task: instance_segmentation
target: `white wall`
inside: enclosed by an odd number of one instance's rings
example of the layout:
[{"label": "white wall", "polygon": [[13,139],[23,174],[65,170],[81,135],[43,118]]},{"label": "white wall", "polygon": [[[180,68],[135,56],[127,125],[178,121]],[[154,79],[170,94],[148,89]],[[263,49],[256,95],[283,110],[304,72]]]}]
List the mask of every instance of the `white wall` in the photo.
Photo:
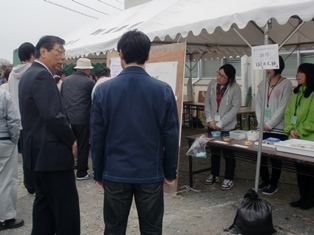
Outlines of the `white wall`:
[{"label": "white wall", "polygon": [[[251,106],[255,108],[255,100],[258,90],[258,86],[259,84],[266,75],[266,70],[253,70],[251,64],[251,57],[246,56],[242,56],[244,57],[241,57],[241,77],[237,77],[237,83],[240,85],[242,93],[242,105],[245,105],[245,102],[247,94],[248,87],[252,86],[252,101]],[[197,79],[193,79],[193,83],[194,101],[196,102],[198,101],[198,97],[199,91],[206,91],[208,85],[211,80],[212,79],[204,79],[197,81]],[[185,100],[187,100],[187,80],[189,79],[184,79],[183,98]],[[292,83],[293,87],[297,87],[297,81],[293,77],[289,77],[289,79]]]},{"label": "white wall", "polygon": [[[237,83],[240,85],[242,93],[242,105],[245,105],[245,103],[247,92],[249,86],[252,86],[252,95],[253,97],[252,104],[253,108],[255,105],[254,101],[257,93],[257,87],[258,85],[261,81],[263,77],[263,71],[261,70],[252,70],[251,67],[251,58],[247,56],[243,56],[241,59],[241,77],[237,77]],[[199,91],[206,91],[208,85],[211,80],[212,79],[203,79],[196,82],[196,78],[193,82],[194,101],[196,102],[198,101],[198,97]],[[184,85],[183,96],[184,100],[187,100],[187,79],[184,80]]]}]

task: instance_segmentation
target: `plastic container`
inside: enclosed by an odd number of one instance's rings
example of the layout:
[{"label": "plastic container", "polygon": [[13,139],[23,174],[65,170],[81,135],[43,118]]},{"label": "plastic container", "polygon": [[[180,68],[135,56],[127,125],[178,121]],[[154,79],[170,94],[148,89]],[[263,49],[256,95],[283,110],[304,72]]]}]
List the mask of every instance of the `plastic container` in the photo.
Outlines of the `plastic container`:
[{"label": "plastic container", "polygon": [[257,141],[259,138],[259,131],[248,131],[247,134],[247,140],[252,141]]},{"label": "plastic container", "polygon": [[290,140],[282,141],[281,141],[275,144],[276,150],[290,153],[297,154],[305,155],[310,157],[314,157],[314,142],[312,141],[303,140],[297,139],[288,139]]},{"label": "plastic container", "polygon": [[230,133],[230,137],[233,139],[238,140],[243,140],[247,138],[247,131],[237,130],[232,131],[228,132]]},{"label": "plastic container", "polygon": [[276,143],[280,142],[280,139],[271,137],[265,139],[266,143],[266,144],[273,145]]},{"label": "plastic container", "polygon": [[211,135],[214,137],[220,137],[221,135],[221,131],[211,131]]}]

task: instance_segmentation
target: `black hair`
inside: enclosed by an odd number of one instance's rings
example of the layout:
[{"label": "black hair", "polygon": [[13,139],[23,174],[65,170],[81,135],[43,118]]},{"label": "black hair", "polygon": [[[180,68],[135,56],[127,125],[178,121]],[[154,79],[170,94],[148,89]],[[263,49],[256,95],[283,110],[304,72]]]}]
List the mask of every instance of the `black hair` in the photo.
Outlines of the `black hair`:
[{"label": "black hair", "polygon": [[18,49],[18,54],[20,61],[29,61],[31,58],[33,54],[34,56],[35,50],[35,48],[33,44],[28,42],[24,42],[26,43],[21,44]]},{"label": "black hair", "polygon": [[3,75],[3,78],[6,78],[7,82],[9,80],[9,76],[12,70],[11,68],[5,68]]},{"label": "black hair", "polygon": [[60,76],[55,76],[54,79],[56,83],[57,84],[58,84],[61,78]]},{"label": "black hair", "polygon": [[98,78],[103,77],[101,76],[109,77],[111,72],[109,68],[104,66],[100,66],[96,71],[95,74]]},{"label": "black hair", "polygon": [[56,75],[60,76],[61,77],[63,75],[67,75],[65,70],[64,69],[60,69],[56,71],[55,74]]},{"label": "black hair", "polygon": [[123,34],[121,38],[119,40],[117,46],[118,52],[122,51],[124,60],[125,60],[126,64],[132,63],[136,63],[140,65],[142,65],[146,62],[148,58],[151,45],[150,39],[143,32],[135,30],[131,30]]},{"label": "black hair", "polygon": [[225,64],[219,68],[219,70],[223,69],[228,78],[228,83],[232,84],[235,80],[236,71],[234,67],[230,64]]},{"label": "black hair", "polygon": [[44,48],[48,50],[49,51],[51,51],[56,43],[63,45],[65,44],[65,42],[62,38],[55,36],[50,35],[46,35],[46,36],[41,37],[37,44],[36,43],[35,52],[35,58],[39,58],[40,56],[40,48]]},{"label": "black hair", "polygon": [[285,67],[285,64],[283,59],[280,55],[279,58],[279,69],[274,69],[274,72],[275,76],[279,74],[281,74]]},{"label": "black hair", "polygon": [[[305,74],[306,78],[306,87],[303,94],[305,98],[309,97],[314,90],[314,64],[310,63],[303,63],[299,65],[297,72],[298,73],[300,72]],[[299,90],[302,85],[300,83],[293,91],[294,93],[298,93]]]},{"label": "black hair", "polygon": [[95,74],[92,72],[90,72],[89,77],[92,81],[96,82],[97,81],[96,78]]}]

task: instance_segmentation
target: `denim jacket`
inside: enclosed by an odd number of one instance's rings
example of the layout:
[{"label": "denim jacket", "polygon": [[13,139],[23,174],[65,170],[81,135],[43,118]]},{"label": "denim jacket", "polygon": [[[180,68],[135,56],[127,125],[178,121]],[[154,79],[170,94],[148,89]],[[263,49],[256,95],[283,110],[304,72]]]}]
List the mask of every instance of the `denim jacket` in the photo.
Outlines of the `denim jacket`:
[{"label": "denim jacket", "polygon": [[161,182],[165,178],[172,180],[176,178],[177,159],[179,138],[178,139],[179,127],[178,116],[175,97],[171,88],[168,84],[152,77],[148,75],[144,69],[138,66],[131,66],[126,68],[116,77],[106,82],[99,85],[95,92],[92,106],[91,117],[91,147],[95,180],[100,181],[104,179],[116,182],[131,183],[148,183]]}]

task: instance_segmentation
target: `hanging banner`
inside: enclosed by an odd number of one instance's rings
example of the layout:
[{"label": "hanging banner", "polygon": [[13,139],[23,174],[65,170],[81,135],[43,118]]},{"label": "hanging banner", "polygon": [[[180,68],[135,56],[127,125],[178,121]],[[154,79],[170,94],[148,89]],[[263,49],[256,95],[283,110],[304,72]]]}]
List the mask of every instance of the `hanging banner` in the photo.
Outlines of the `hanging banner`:
[{"label": "hanging banner", "polygon": [[254,70],[271,69],[279,69],[279,59],[278,48],[278,44],[272,44],[268,45],[265,45],[252,47],[252,67]]}]

